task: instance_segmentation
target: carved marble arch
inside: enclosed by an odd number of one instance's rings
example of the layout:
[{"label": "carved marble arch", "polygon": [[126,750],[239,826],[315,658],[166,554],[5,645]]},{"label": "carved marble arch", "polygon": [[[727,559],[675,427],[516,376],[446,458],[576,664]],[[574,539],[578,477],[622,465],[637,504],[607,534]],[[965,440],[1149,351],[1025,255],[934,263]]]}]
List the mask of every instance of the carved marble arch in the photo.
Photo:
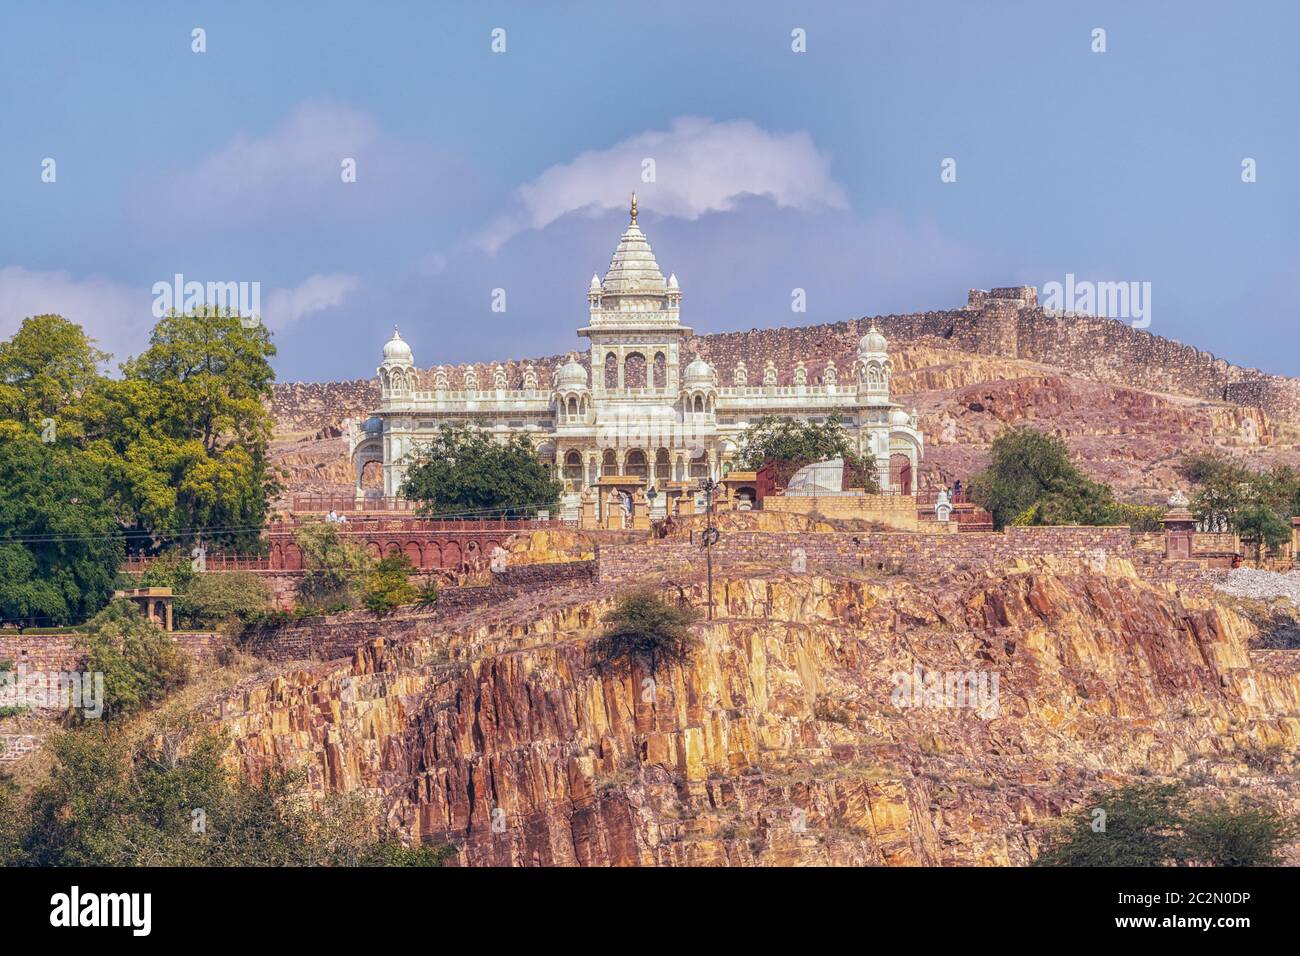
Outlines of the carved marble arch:
[{"label": "carved marble arch", "polygon": [[604,367],[604,384],[606,389],[613,389],[618,387],[618,359],[616,353],[610,352],[605,356]]},{"label": "carved marble arch", "polygon": [[642,353],[634,351],[626,356],[624,363],[624,386],[630,388],[644,388],[647,384],[647,365],[645,357]]},{"label": "carved marble arch", "polygon": [[375,464],[382,468],[384,459],[383,446],[383,439],[379,436],[374,436],[358,443],[351,454],[355,480],[355,487],[358,494],[362,493],[364,488],[363,475],[367,465]]},{"label": "carved marble arch", "polygon": [[576,397],[570,396],[567,400],[566,409],[569,416],[573,417],[577,416],[579,409]]},{"label": "carved marble arch", "polygon": [[617,463],[615,453],[612,449],[606,449],[603,453],[601,467],[601,475],[613,475],[617,473]]},{"label": "carved marble arch", "polygon": [[661,350],[655,354],[653,362],[653,386],[656,388],[665,388],[667,385],[667,367],[666,356]]}]

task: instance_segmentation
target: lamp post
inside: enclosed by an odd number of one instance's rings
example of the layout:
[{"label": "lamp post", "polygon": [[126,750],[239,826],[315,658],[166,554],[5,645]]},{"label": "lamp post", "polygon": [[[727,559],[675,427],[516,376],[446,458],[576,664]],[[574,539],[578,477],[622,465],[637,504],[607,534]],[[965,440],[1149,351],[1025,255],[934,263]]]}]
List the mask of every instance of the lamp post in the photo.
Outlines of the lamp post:
[{"label": "lamp post", "polygon": [[707,522],[703,537],[706,555],[708,605],[707,616],[708,620],[713,620],[713,598],[712,585],[713,581],[711,551],[712,545],[719,539],[719,533],[713,522],[713,493],[718,485],[710,478],[705,478],[701,485],[706,497],[706,506]]}]

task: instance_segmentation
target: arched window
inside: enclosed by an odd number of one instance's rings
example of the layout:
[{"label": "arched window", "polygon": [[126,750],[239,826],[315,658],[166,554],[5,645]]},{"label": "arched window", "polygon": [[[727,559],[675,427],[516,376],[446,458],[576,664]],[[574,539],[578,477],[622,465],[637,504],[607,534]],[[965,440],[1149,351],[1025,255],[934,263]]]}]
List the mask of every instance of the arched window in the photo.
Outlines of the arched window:
[{"label": "arched window", "polygon": [[617,473],[617,466],[615,452],[611,449],[606,449],[603,454],[602,458],[601,475],[613,475]]},{"label": "arched window", "polygon": [[692,450],[691,457],[689,464],[689,475],[691,479],[696,479],[707,478],[709,475],[709,464],[707,455],[702,448],[697,450]]},{"label": "arched window", "polygon": [[640,449],[632,449],[626,454],[624,470],[626,474],[645,480],[648,476],[648,467],[645,455]]},{"label": "arched window", "polygon": [[564,476],[566,480],[577,482],[581,482],[582,478],[582,461],[580,452],[576,450],[571,450],[564,456]]},{"label": "arched window", "polygon": [[659,388],[663,388],[667,386],[666,375],[666,358],[663,352],[657,352],[654,357],[653,380],[654,387]]},{"label": "arched window", "polygon": [[578,405],[576,399],[572,396],[567,399],[567,411],[570,416],[576,416],[578,412]]},{"label": "arched window", "polygon": [[693,406],[693,411],[696,413],[703,413],[704,409],[703,400],[698,394],[694,399]]},{"label": "arched window", "polygon": [[661,447],[656,453],[655,464],[655,479],[668,481],[671,477],[671,467],[668,450]]},{"label": "arched window", "polygon": [[646,386],[646,361],[644,355],[638,352],[633,352],[626,357],[625,363],[624,386],[630,388],[642,388]]},{"label": "arched window", "polygon": [[604,384],[606,388],[611,389],[618,387],[618,360],[615,353],[611,352],[606,355],[605,364]]}]

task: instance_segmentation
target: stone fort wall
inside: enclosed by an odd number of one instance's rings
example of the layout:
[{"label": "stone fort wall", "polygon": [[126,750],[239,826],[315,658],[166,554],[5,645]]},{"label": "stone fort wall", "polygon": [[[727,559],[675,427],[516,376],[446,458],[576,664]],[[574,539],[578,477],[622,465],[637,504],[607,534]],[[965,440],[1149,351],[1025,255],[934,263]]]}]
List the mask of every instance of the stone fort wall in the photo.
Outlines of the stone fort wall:
[{"label": "stone fort wall", "polygon": [[[0,632],[0,660],[12,661],[15,668],[22,666],[29,672],[67,672],[80,670],[80,664],[83,654],[79,646],[80,634],[70,632],[25,634],[14,632]],[[218,632],[173,632],[173,637],[182,653],[190,662],[198,664],[210,662],[227,639]]]},{"label": "stone fort wall", "polygon": [[[1000,533],[957,534],[918,532],[740,532],[724,534],[712,551],[715,570],[766,568],[793,571],[797,550],[802,550],[805,571],[846,573],[864,570],[916,572],[940,578],[965,570],[1003,570],[1022,564],[1073,562],[1101,571],[1112,558],[1133,562],[1134,552],[1131,531],[1126,527],[1079,527],[1011,527]],[[598,557],[600,582],[617,581],[652,572],[698,572],[704,560],[700,543],[679,539],[601,551]]]},{"label": "stone fort wall", "polygon": [[[790,384],[796,362],[806,363],[810,382],[819,381],[827,361],[835,361],[841,382],[850,375],[858,339],[873,322],[895,343],[925,342],[998,357],[1023,359],[1059,367],[1101,382],[1261,408],[1277,419],[1300,422],[1300,380],[1237,366],[1202,350],[1132,327],[1128,322],[1082,314],[1049,312],[1038,307],[1036,291],[1030,286],[970,291],[966,307],[951,310],[879,316],[823,325],[762,329],[695,336],[685,341],[687,355],[697,351],[718,368],[719,384],[730,385],[736,364],[745,361],[752,385],[758,383],[768,358],[776,363],[782,384]],[[271,409],[282,426],[311,431],[374,411],[380,398],[376,379],[333,383],[289,383],[276,385]],[[545,384],[562,355],[531,360]],[[524,361],[504,361],[510,387],[521,387]],[[474,364],[480,381],[490,381],[492,363]],[[468,366],[455,366],[449,371],[454,385]],[[586,363],[586,352],[576,352],[580,362]]]}]

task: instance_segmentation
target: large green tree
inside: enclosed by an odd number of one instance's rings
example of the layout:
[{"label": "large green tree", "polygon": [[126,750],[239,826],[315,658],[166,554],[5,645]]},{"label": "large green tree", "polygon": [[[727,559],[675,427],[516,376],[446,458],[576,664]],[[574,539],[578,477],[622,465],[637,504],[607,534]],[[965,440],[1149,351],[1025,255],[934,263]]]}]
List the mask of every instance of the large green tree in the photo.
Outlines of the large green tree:
[{"label": "large green tree", "polygon": [[874,467],[854,451],[851,437],[843,427],[838,416],[833,415],[820,423],[777,416],[763,416],[742,435],[736,461],[739,467],[748,470],[757,470],[769,462],[775,462],[783,480],[787,480],[796,469],[810,463],[837,458],[844,460],[849,487],[861,487],[871,494],[879,490],[879,483]]},{"label": "large green tree", "polygon": [[91,458],[74,448],[47,443],[28,435],[0,440],[0,618],[58,625],[81,620],[101,607],[111,594],[123,551],[123,538],[107,499],[107,488],[103,472]]},{"label": "large green tree", "polygon": [[991,442],[991,465],[971,478],[970,484],[973,500],[992,514],[996,526],[1000,528],[1008,524],[1039,525],[1127,525],[1143,530],[1152,528],[1157,519],[1155,509],[1118,502],[1109,486],[1089,479],[1072,460],[1067,446],[1062,440],[1031,428],[1006,429]]},{"label": "large green tree", "polygon": [[[11,339],[0,343],[0,418],[46,432],[48,437],[56,437],[60,426],[69,427],[68,415],[84,394],[102,380],[98,367],[112,357],[97,348],[81,327],[58,315],[47,314],[27,318]],[[53,435],[43,426],[48,420],[54,423]]]},{"label": "large green tree", "polygon": [[123,379],[100,383],[85,400],[83,415],[88,451],[99,459],[109,475],[123,514],[138,530],[182,544],[199,538],[234,549],[251,549],[257,543],[277,481],[267,457],[272,421],[267,404],[274,375],[268,360],[276,352],[263,325],[244,326],[239,317],[209,309],[186,314],[168,314],[156,324],[147,351],[122,365]]},{"label": "large green tree", "polygon": [[556,509],[564,485],[551,476],[526,437],[517,435],[502,443],[483,431],[463,425],[442,425],[434,438],[414,453],[401,488],[402,495],[419,503],[421,513],[429,515],[461,514],[490,516],[531,517],[539,510]]},{"label": "large green tree", "polygon": [[1191,509],[1194,515],[1209,527],[1235,531],[1246,544],[1254,546],[1257,560],[1265,548],[1274,549],[1290,537],[1290,518],[1300,513],[1300,473],[1289,466],[1279,465],[1267,471],[1256,472],[1226,457],[1210,453],[1190,455],[1181,462],[1180,472],[1193,483]]}]

